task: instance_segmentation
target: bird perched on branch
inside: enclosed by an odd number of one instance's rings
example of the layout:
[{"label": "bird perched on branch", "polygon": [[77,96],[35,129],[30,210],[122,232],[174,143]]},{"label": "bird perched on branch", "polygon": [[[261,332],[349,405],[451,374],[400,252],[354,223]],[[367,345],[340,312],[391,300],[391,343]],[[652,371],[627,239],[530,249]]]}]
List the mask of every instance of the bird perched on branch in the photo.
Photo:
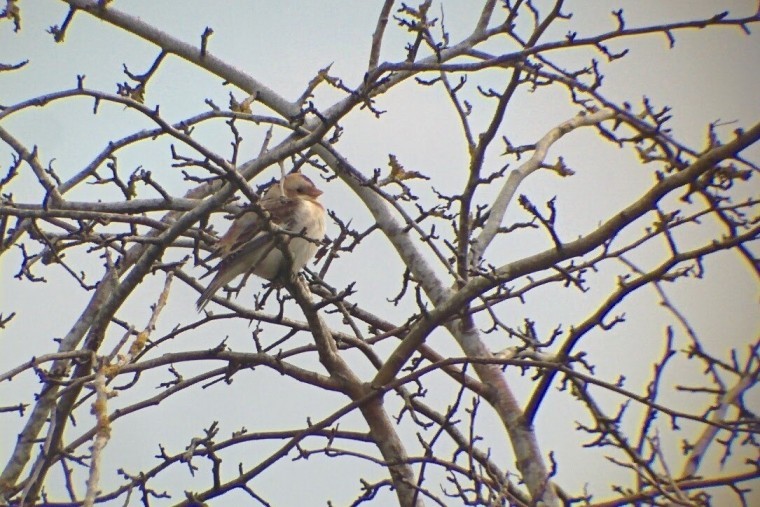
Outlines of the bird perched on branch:
[{"label": "bird perched on branch", "polygon": [[[241,274],[253,274],[271,281],[298,273],[314,255],[325,232],[325,209],[317,199],[322,193],[309,178],[299,173],[292,173],[270,187],[264,194],[258,203],[263,212],[256,210],[247,211],[233,222],[228,231],[219,239],[212,257],[219,256],[222,260],[202,277],[217,273],[196,302],[198,310],[202,310],[217,291]],[[292,262],[288,273],[288,259],[281,248],[287,247]]]}]

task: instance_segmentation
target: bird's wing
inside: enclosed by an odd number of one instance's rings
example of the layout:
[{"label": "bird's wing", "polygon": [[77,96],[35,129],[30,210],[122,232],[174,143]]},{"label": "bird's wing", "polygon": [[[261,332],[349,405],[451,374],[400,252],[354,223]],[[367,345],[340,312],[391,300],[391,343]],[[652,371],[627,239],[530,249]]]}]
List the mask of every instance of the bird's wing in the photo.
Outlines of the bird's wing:
[{"label": "bird's wing", "polygon": [[[253,238],[261,231],[265,229],[264,224],[265,217],[257,210],[248,210],[236,218],[232,223],[228,229],[217,241],[212,252],[203,261],[208,261],[217,257],[223,257],[238,249],[244,244]],[[265,194],[259,204],[263,210],[267,210],[270,208],[276,213],[287,212],[286,206],[278,202],[282,200],[291,201],[288,199],[281,199],[277,196],[272,197]],[[276,223],[274,215],[271,221]]]},{"label": "bird's wing", "polygon": [[[222,255],[220,262],[201,277],[201,279],[214,272],[223,271],[241,260],[253,255],[257,251],[261,250],[261,254],[258,259],[262,259],[274,248],[273,233],[265,228],[265,218],[255,212],[249,212],[249,216],[243,215],[236,221],[219,241],[216,252]],[[296,223],[296,210],[300,203],[295,199],[278,197],[261,203],[263,208],[269,213],[271,225],[275,229],[294,230]]]},{"label": "bird's wing", "polygon": [[[228,233],[219,240],[226,248],[227,252],[233,252],[242,247],[251,240],[267,229],[265,225],[266,218],[253,210],[246,217],[246,221],[233,225]],[[273,198],[260,201],[261,208],[269,213],[269,221],[274,226],[289,230],[289,226],[295,216],[295,211],[299,204],[298,200],[282,197]],[[230,238],[226,237],[230,234]]]},{"label": "bird's wing", "polygon": [[244,232],[247,240],[254,236],[257,230],[260,230],[261,218],[255,211],[246,211],[233,220],[227,231],[218,239],[209,255],[202,260],[208,262],[213,259],[219,257],[224,257],[238,247],[241,240],[241,236]]},{"label": "bird's wing", "polygon": [[270,214],[270,219],[272,224],[286,231],[293,231],[296,224],[298,215],[297,210],[302,204],[300,198],[290,198],[278,197],[278,198],[265,202],[262,207]]}]

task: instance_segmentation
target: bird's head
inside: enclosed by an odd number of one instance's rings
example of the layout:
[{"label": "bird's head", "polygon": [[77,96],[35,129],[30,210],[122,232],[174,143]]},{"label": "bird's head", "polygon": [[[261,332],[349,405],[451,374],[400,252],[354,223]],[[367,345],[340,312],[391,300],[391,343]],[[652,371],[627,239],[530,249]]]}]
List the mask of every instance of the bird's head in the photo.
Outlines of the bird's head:
[{"label": "bird's head", "polygon": [[307,196],[313,198],[319,197],[323,192],[317,188],[309,178],[299,173],[293,173],[285,176],[284,185],[285,196],[289,198],[296,198],[302,196]]}]

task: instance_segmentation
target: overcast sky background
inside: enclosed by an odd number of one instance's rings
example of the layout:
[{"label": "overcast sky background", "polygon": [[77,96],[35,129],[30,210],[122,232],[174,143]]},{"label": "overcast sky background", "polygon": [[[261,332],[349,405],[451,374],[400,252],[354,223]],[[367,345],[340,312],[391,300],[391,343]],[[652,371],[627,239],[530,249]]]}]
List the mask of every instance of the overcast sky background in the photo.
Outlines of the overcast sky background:
[{"label": "overcast sky background", "polygon": [[[214,55],[247,72],[289,100],[298,97],[318,70],[332,64],[330,73],[354,88],[363,78],[381,1],[259,2],[121,1],[111,3],[180,39],[197,45],[206,26],[214,28],[209,47]],[[644,94],[656,105],[673,107],[673,136],[694,147],[704,147],[708,121],[736,121],[722,130],[727,137],[734,128],[752,126],[760,117],[758,35],[746,36],[734,27],[676,33],[676,47],[668,51],[666,38],[658,35],[612,43],[611,49],[631,48],[629,56],[604,67],[606,97],[637,105]],[[114,426],[113,438],[106,449],[106,465],[135,472],[154,463],[158,448],[138,445],[146,434],[176,453],[213,421],[221,418],[223,435],[245,426],[251,431],[303,425],[306,416],[323,418],[346,402],[338,395],[328,400],[260,368],[253,377],[186,395]],[[56,44],[44,30],[63,21],[67,8],[62,2],[21,0],[22,32],[14,35],[8,22],[0,24],[0,63],[32,60],[22,71],[0,74],[0,104],[6,105],[76,85],[76,75],[85,74],[85,86],[111,92],[123,81],[122,64],[137,74],[146,71],[159,50],[86,14],[77,14],[63,44]],[[439,88],[423,88],[410,81],[377,99],[376,108],[388,111],[379,120],[366,111],[354,111],[342,123],[345,132],[337,149],[366,174],[386,166],[390,152],[406,167],[430,176],[432,181],[412,184],[426,202],[434,200],[433,188],[445,194],[457,193],[466,177],[467,153],[454,114]],[[607,215],[626,206],[636,191],[652,185],[651,168],[642,168],[629,152],[598,141],[592,129],[572,133],[553,147],[550,161],[560,154],[578,174],[566,179],[539,172],[519,189],[538,205],[558,195],[559,225],[567,240],[590,231]],[[18,313],[12,324],[0,333],[0,372],[37,355],[57,349],[52,339],[67,333],[88,300],[57,267],[39,268],[50,283],[31,284],[14,279],[20,256],[15,249],[0,258],[0,314]],[[107,104],[92,116],[92,100],[72,99],[5,119],[1,125],[29,147],[36,145],[44,165],[54,158],[53,165],[64,179],[76,173],[113,139],[153,125],[143,117]],[[735,254],[720,254],[707,263],[706,284],[690,279],[668,290],[715,352],[756,341],[760,324],[757,283]],[[653,290],[642,290],[623,305],[632,326],[583,345],[598,366],[597,375],[611,379],[624,372],[636,389],[651,375],[649,366],[661,353],[667,314],[658,308]],[[332,499],[337,506],[349,503],[357,491],[356,470],[371,481],[383,476],[377,467],[334,458],[318,468],[311,462],[276,467],[251,484],[277,506]],[[757,11],[753,1],[599,1],[566,2],[574,18],[548,32],[545,40],[560,39],[570,29],[582,35],[615,29],[610,11],[624,6],[628,26],[709,16],[727,9],[733,18]],[[573,421],[586,418],[577,407],[552,394],[536,422],[543,452],[556,451],[560,465],[559,483],[577,494],[587,482],[603,497],[611,480],[629,481],[631,476],[611,470],[597,451],[590,451],[571,467],[569,441],[577,442]],[[357,299],[391,320],[400,311],[386,301],[399,291],[402,268],[389,244],[376,235],[330,272],[327,282],[338,288],[357,280]],[[206,110],[205,98],[226,108],[230,90],[218,78],[170,56],[149,85],[146,105],[160,104],[162,116],[174,122]],[[514,144],[530,143],[577,112],[564,92],[553,88],[520,95],[505,119],[505,130]],[[591,292],[579,296],[541,290],[513,310],[536,321],[544,337],[559,323],[572,324],[598,304],[614,282],[590,273]],[[150,170],[173,195],[183,195],[188,188],[172,165],[167,141],[159,140],[122,153],[118,164],[129,173],[138,165]],[[226,335],[231,348],[251,351],[248,323],[230,323],[207,329],[159,350],[191,350],[217,345]],[[325,205],[358,228],[369,225],[371,218],[341,181],[323,182]],[[542,250],[551,244],[543,233],[527,231],[515,242],[494,244],[489,256],[499,265]],[[195,292],[177,287],[153,337],[195,319]],[[119,313],[120,318],[144,324],[164,278],[150,276]],[[444,3],[445,24],[455,42],[470,32],[479,13],[468,0]],[[194,479],[179,466],[160,481],[168,488],[199,490],[209,486],[205,463],[197,460],[202,469]],[[28,373],[0,386],[2,405],[17,403],[37,390],[35,376]],[[380,60],[402,61],[408,34],[390,22]],[[229,155],[229,130],[221,124],[198,130],[199,139],[220,153]],[[39,183],[26,173],[9,186],[17,202],[40,202]],[[257,155],[265,131],[242,125],[244,139],[240,161]],[[83,186],[67,196],[75,200],[122,198],[116,191]],[[443,355],[462,355],[451,338],[439,331],[429,340]],[[489,119],[490,105],[478,104],[474,85],[467,90],[476,105],[472,119],[478,131]],[[94,256],[76,261],[95,281],[103,274],[102,260]],[[342,95],[322,85],[313,99],[318,108],[327,108]],[[576,49],[557,59],[569,67],[583,65],[593,53]],[[25,419],[3,413],[0,425],[6,435],[18,433]],[[482,406],[479,430],[501,432],[500,423]],[[168,379],[166,371],[154,371],[141,380],[148,390]],[[674,370],[669,381],[700,382],[693,369]],[[497,87],[505,80],[503,73],[485,72],[477,83]],[[515,374],[511,380],[521,398],[528,395],[531,380]],[[0,438],[0,462],[5,463],[15,439]],[[660,257],[655,246],[635,261],[652,266]],[[249,281],[238,302],[250,302],[260,282]],[[455,389],[432,392],[440,407],[453,398]],[[504,54],[516,48],[503,41],[482,49]],[[492,438],[494,455],[509,460],[507,446]],[[245,451],[263,455],[280,445],[256,444]],[[527,219],[517,205],[511,207],[506,221]],[[0,157],[3,175],[12,158],[4,145]],[[494,149],[489,161],[492,171],[505,164]],[[70,435],[87,431],[93,422],[83,418]],[[486,340],[495,351],[509,345],[490,335]],[[105,469],[103,490],[116,479],[113,469]],[[743,155],[759,161],[760,149],[755,145]],[[233,455],[225,462],[231,475],[234,463],[247,457]],[[667,455],[677,457],[679,441],[674,439]],[[136,401],[125,396],[112,402],[113,407]],[[346,490],[337,486],[343,473],[349,477]],[[257,185],[277,174],[271,167]],[[114,328],[109,339],[116,343],[121,332]],[[706,236],[692,230],[694,244]],[[478,198],[487,203],[491,196],[486,190]],[[662,432],[669,432],[669,423],[661,419]],[[253,113],[269,114],[259,104]],[[355,414],[347,419],[363,427]],[[749,403],[760,412],[760,399]],[[219,214],[217,229],[226,228]],[[687,344],[680,329],[680,346]]]}]

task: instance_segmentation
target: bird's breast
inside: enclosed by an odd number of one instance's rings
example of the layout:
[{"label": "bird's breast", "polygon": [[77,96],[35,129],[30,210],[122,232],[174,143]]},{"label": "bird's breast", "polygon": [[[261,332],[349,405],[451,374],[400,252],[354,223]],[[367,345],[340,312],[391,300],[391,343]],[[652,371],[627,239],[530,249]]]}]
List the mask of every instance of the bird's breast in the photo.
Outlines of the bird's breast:
[{"label": "bird's breast", "polygon": [[322,240],[325,234],[325,212],[323,207],[317,203],[313,203],[309,201],[305,201],[296,210],[293,217],[293,223],[289,224],[288,231],[297,234],[302,234],[310,239],[295,237],[290,240],[289,247],[291,255],[293,258],[293,273],[297,272],[301,270],[315,254],[319,246],[317,242]]}]

